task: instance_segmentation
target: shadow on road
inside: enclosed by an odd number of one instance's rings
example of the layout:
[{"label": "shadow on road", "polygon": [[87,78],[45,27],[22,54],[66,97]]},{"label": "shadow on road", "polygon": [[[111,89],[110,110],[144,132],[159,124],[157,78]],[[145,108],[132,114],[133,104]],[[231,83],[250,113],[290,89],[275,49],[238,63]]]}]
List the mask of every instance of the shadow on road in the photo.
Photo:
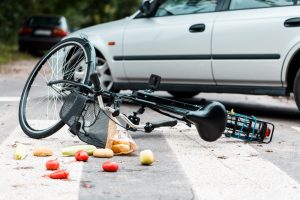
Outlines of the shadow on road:
[{"label": "shadow on road", "polygon": [[[296,108],[284,107],[272,105],[268,105],[268,102],[265,102],[265,104],[257,104],[246,102],[239,103],[235,103],[228,101],[220,101],[221,103],[225,105],[226,109],[229,110],[234,109],[235,112],[243,114],[259,116],[264,117],[276,118],[293,119],[299,119],[300,121],[300,111]],[[183,101],[189,103],[197,104],[201,104],[201,101],[203,101],[203,99],[198,98],[194,98],[192,99],[182,99],[179,101]],[[214,100],[212,99],[205,99],[205,100],[210,101]]]},{"label": "shadow on road", "polygon": [[238,112],[250,115],[262,116],[274,118],[296,119],[300,119],[300,112],[295,108],[291,108],[275,106],[260,105],[250,104],[246,103],[232,104],[229,102],[223,102],[227,109],[232,108]]},{"label": "shadow on road", "polygon": [[243,101],[237,102],[233,100],[234,101],[231,101],[225,98],[225,99],[216,98],[216,99],[210,97],[206,98],[196,97],[197,98],[186,99],[182,99],[174,98],[168,95],[162,94],[157,95],[161,97],[193,104],[202,105],[206,101],[218,101],[225,105],[226,109],[229,110],[234,109],[234,112],[248,115],[252,115],[262,117],[264,117],[282,119],[293,119],[300,120],[300,112],[297,108],[292,106],[287,102],[286,106],[283,104],[278,103],[276,99],[272,102],[268,102],[268,98],[264,102],[258,103],[253,102],[249,101]]}]

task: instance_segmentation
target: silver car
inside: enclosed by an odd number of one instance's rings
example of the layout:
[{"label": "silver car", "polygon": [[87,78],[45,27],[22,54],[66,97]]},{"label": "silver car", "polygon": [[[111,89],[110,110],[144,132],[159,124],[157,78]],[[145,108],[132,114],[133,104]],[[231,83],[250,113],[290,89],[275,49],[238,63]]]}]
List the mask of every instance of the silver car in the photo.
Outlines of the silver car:
[{"label": "silver car", "polygon": [[161,89],[169,92],[177,97],[191,97],[201,92],[218,92],[288,96],[293,92],[298,108],[300,107],[300,0],[294,0],[204,0],[154,0],[143,2],[139,10],[131,16],[124,19],[79,30],[73,36],[77,34],[86,35],[94,45],[97,53],[98,61],[97,70],[101,79],[102,87],[110,90],[131,89],[144,89],[150,74],[156,74],[162,77]]}]

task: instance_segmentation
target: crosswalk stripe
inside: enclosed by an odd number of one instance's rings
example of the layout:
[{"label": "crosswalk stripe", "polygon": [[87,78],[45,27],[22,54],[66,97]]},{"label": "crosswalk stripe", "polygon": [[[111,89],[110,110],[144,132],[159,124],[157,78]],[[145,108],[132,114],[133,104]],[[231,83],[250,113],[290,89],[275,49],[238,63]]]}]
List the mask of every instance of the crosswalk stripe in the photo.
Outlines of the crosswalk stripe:
[{"label": "crosswalk stripe", "polygon": [[[246,200],[255,199],[280,199],[287,200],[300,199],[300,184],[293,179],[269,161],[264,160],[259,153],[251,146],[240,141],[232,139],[222,138],[213,143],[208,143],[201,140],[195,129],[184,128],[187,126],[180,125],[173,128],[168,128],[160,129],[163,133],[190,181],[196,196],[200,199],[242,199]],[[41,140],[34,140],[26,136],[19,127],[0,145],[0,154],[1,158],[0,173],[1,174],[0,185],[1,190],[10,192],[4,192],[0,198],[13,200],[22,199],[52,199],[50,200],[78,199],[78,194],[82,169],[82,164],[74,161],[74,158],[62,157],[59,154],[59,150],[63,147],[81,143],[77,138],[70,137],[66,127],[49,137]],[[57,158],[63,164],[62,168],[69,170],[71,181],[58,181],[43,177],[42,176],[48,173],[45,169],[45,161]],[[27,146],[29,153],[25,160],[17,161],[12,159],[12,155],[15,143],[22,143]],[[54,150],[54,156],[45,158],[38,158],[31,155],[32,150],[39,146],[48,146]],[[60,194],[53,196],[51,194]]]},{"label": "crosswalk stripe", "polygon": [[19,102],[20,101],[20,97],[0,97],[0,102]]},{"label": "crosswalk stripe", "polygon": [[[66,200],[77,200],[83,164],[74,160],[74,157],[64,157],[60,156],[60,151],[63,147],[80,144],[81,142],[76,138],[72,138],[65,127],[52,136],[38,140],[31,139],[24,134],[19,127],[0,145],[0,153],[1,159],[0,172],[1,176],[0,181],[0,185],[1,191],[7,191],[1,195],[0,199],[20,200],[18,199],[27,200],[37,199]],[[51,173],[45,169],[45,165],[46,161],[56,159],[61,163],[61,169],[67,169],[70,174],[70,181],[55,180],[42,176]],[[21,143],[25,145],[28,151],[28,156],[23,160],[18,161],[13,159],[14,146],[18,143]],[[35,157],[32,155],[33,149],[40,146],[47,146],[53,150],[53,156],[49,157]]]},{"label": "crosswalk stripe", "polygon": [[161,129],[173,151],[176,155],[178,160],[181,164],[191,183],[195,192],[200,199],[210,199],[214,200],[223,199],[223,200],[240,199],[248,200],[255,199],[284,199],[288,200],[293,199],[300,199],[300,184],[269,161],[263,159],[259,153],[249,144],[245,144],[241,141],[230,138],[221,137],[218,141],[210,143],[201,140],[196,129],[190,129],[180,125],[171,129],[167,128]]},{"label": "crosswalk stripe", "polygon": [[299,126],[297,127],[293,126],[292,128],[299,132],[300,132],[300,127]]}]

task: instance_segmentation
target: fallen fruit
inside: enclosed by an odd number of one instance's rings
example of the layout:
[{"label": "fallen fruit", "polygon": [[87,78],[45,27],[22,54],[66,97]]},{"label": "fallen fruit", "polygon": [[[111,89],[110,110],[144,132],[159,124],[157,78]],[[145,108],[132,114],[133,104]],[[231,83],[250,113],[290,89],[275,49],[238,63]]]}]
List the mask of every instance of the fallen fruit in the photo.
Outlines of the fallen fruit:
[{"label": "fallen fruit", "polygon": [[17,145],[14,152],[14,159],[19,160],[21,160],[25,158],[27,154],[27,151],[25,145],[21,144],[17,144]]},{"label": "fallen fruit", "polygon": [[146,165],[151,165],[155,160],[155,158],[153,152],[150,150],[143,150],[145,151],[141,151],[140,154],[139,158],[141,163],[141,164]]},{"label": "fallen fruit", "polygon": [[76,151],[75,158],[77,161],[82,161],[86,162],[88,160],[89,156],[87,152],[83,150],[81,150],[77,152]]},{"label": "fallen fruit", "polygon": [[102,165],[103,170],[107,172],[115,172],[117,171],[119,166],[118,165],[116,162],[112,162],[108,160],[109,161],[105,161]]},{"label": "fallen fruit", "polygon": [[60,165],[58,161],[54,160],[50,160],[46,162],[46,166],[47,170],[57,170],[58,169]]},{"label": "fallen fruit", "polygon": [[69,173],[68,171],[64,170],[57,170],[47,176],[51,177],[49,178],[56,179],[68,179]]},{"label": "fallen fruit", "polygon": [[110,158],[114,156],[114,152],[110,149],[97,149],[93,152],[93,156],[99,158]]},{"label": "fallen fruit", "polygon": [[52,156],[53,154],[53,152],[50,148],[46,147],[38,147],[34,149],[33,154],[35,156],[41,157]]},{"label": "fallen fruit", "polygon": [[96,147],[92,145],[74,145],[76,146],[72,146],[64,148],[61,150],[61,154],[64,156],[74,156],[78,151],[82,150],[86,151],[89,155],[92,155],[94,150],[96,149]]}]

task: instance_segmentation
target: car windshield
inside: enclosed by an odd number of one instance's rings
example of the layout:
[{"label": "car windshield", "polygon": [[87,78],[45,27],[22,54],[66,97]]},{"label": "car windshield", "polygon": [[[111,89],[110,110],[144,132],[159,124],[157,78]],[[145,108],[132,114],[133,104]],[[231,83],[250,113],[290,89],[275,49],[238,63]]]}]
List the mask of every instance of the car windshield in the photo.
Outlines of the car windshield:
[{"label": "car windshield", "polygon": [[60,23],[60,18],[58,17],[33,17],[28,20],[28,25],[31,26],[58,26]]}]

